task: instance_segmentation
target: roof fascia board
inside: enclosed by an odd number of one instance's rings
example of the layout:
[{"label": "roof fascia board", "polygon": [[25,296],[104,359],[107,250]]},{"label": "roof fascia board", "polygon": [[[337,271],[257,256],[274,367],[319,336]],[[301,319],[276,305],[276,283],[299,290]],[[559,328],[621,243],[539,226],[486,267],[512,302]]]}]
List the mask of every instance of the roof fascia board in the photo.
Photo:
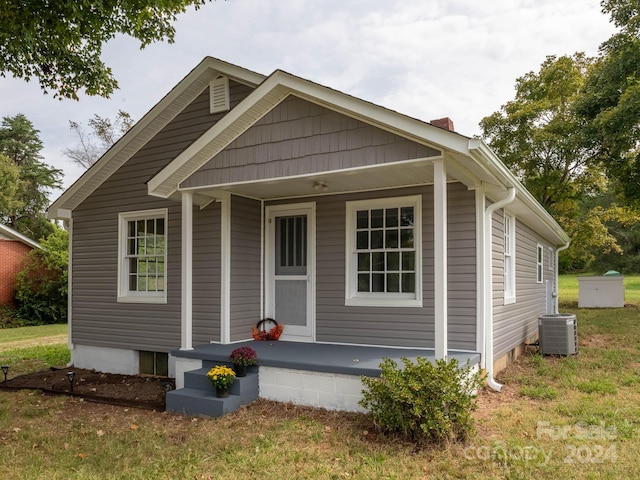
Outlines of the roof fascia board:
[{"label": "roof fascia board", "polygon": [[21,242],[33,248],[42,249],[41,245],[37,242],[11,228],[4,225],[0,223],[0,233],[13,239]]},{"label": "roof fascia board", "polygon": [[66,213],[74,209],[174,118],[206,88],[211,80],[218,75],[227,75],[237,81],[252,86],[256,86],[263,81],[265,76],[211,57],[206,57],[139,121],[122,137],[90,168],[49,207],[47,214],[49,218],[69,218]]}]

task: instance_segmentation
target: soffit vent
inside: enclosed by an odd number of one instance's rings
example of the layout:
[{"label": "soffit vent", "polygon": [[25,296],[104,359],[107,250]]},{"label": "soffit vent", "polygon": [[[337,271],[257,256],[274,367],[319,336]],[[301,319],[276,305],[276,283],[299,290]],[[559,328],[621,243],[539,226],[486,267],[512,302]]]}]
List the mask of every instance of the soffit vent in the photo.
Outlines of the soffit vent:
[{"label": "soffit vent", "polygon": [[230,109],[229,90],[229,81],[227,76],[221,76],[210,82],[210,114],[227,111]]}]

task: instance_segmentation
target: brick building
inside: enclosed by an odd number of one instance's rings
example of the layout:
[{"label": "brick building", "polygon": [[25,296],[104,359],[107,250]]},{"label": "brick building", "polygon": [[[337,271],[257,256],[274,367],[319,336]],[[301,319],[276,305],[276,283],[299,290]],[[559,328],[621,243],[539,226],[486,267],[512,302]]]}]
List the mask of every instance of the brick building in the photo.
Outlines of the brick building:
[{"label": "brick building", "polygon": [[15,293],[15,278],[17,273],[22,269],[23,261],[30,251],[35,248],[41,248],[39,244],[16,231],[4,225],[0,224],[0,305],[4,305],[13,306]]}]

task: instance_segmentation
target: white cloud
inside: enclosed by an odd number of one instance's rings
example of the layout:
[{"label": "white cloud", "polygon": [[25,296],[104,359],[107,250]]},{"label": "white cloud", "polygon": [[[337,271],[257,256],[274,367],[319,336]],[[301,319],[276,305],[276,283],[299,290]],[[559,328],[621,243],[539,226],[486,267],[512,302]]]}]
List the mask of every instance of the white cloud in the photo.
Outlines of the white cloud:
[{"label": "white cloud", "polygon": [[75,142],[67,120],[86,121],[94,114],[111,117],[121,108],[138,120],[205,56],[210,55],[265,74],[279,68],[294,74],[427,121],[445,116],[452,117],[459,132],[469,135],[479,134],[478,122],[513,97],[515,78],[538,68],[547,55],[560,55],[582,50],[594,56],[600,43],[611,35],[613,28],[600,10],[599,0],[505,0],[498,2],[470,0],[319,0],[266,2],[262,0],[233,0],[208,3],[197,11],[191,10],[176,22],[176,44],[160,43],[140,51],[138,42],[126,37],[115,38],[104,50],[104,60],[112,67],[121,87],[110,100],[82,97],[79,102],[58,101],[42,94],[36,82],[0,78],[0,115],[25,114],[41,132],[46,160],[65,170],[67,187],[82,173],[60,153]]}]

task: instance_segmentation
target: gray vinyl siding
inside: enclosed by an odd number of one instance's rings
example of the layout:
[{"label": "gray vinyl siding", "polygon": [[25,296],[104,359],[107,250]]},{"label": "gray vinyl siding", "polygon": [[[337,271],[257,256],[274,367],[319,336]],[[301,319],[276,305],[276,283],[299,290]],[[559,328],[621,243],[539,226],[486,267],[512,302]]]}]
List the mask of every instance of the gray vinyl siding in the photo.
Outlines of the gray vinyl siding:
[{"label": "gray vinyl siding", "polygon": [[290,96],[261,119],[189,178],[182,183],[183,187],[205,186],[292,176],[387,163],[420,158],[439,156],[438,150],[419,144],[297,97]]},{"label": "gray vinyl siding", "polygon": [[[433,218],[433,186],[422,187],[316,198],[317,243],[316,254],[316,327],[317,341],[326,342],[433,348],[434,339]],[[422,194],[423,308],[390,308],[345,306],[345,223],[346,201],[414,195]],[[449,348],[475,350],[476,340],[475,205],[475,195],[460,184],[450,184],[448,190],[449,226],[448,233],[449,263]]]},{"label": "gray vinyl siding", "polygon": [[[210,115],[208,88],[73,211],[72,314],[72,342],[85,345],[166,352],[180,345],[181,243],[181,207],[176,203],[148,196],[146,182],[221,118],[223,114]],[[118,228],[118,213],[168,207],[167,242],[168,257],[167,272],[167,304],[117,303]],[[194,301],[194,311],[197,317],[194,336],[200,341],[214,334],[216,318],[209,298],[206,305],[200,305],[203,295],[199,291]],[[251,92],[249,87],[231,82],[232,107]],[[203,228],[207,209],[193,217],[198,229]],[[213,316],[211,326],[203,326],[203,320],[210,312]],[[197,256],[202,254],[204,245],[197,243]],[[212,292],[217,288],[211,284]],[[211,260],[213,269],[216,261]]]},{"label": "gray vinyl siding", "polygon": [[193,309],[192,313],[193,325],[193,345],[220,341],[221,327],[220,321],[221,315],[220,301],[221,291],[221,231],[220,224],[221,212],[220,203],[213,203],[201,210],[196,208],[193,213],[193,255],[192,259],[193,269],[192,287],[193,295]]},{"label": "gray vinyl siding", "polygon": [[537,244],[544,246],[544,280],[553,281],[554,275],[551,270],[550,263],[549,244],[515,216],[516,248],[515,259],[516,281],[516,303],[504,305],[504,236],[503,211],[494,213],[493,220],[493,272],[494,342],[494,360],[499,358],[517,346],[536,335],[538,330],[538,317],[546,312],[546,283],[537,283]]},{"label": "gray vinyl siding", "polygon": [[231,195],[231,264],[230,289],[231,293],[230,304],[231,340],[233,342],[251,338],[252,328],[260,318],[261,256],[261,202]]}]

